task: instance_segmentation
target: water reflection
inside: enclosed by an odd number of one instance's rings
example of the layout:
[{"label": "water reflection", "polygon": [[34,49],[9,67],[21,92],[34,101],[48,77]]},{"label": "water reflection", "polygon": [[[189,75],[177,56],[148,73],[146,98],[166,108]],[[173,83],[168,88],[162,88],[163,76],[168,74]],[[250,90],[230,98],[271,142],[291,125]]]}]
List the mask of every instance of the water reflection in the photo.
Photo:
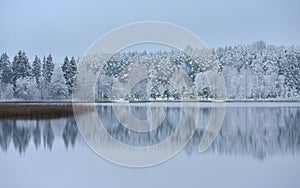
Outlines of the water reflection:
[{"label": "water reflection", "polygon": [[[300,107],[228,107],[221,131],[211,146],[206,152],[219,154],[252,156],[258,159],[263,159],[269,156],[278,155],[298,155],[300,150]],[[76,149],[76,144],[81,144],[81,138],[73,117],[65,117],[67,118],[49,119],[23,120],[17,119],[6,119],[0,120],[0,146],[3,152],[7,152],[9,147],[13,147],[19,154],[25,154],[30,142],[34,143],[36,149],[43,149],[52,150],[55,141],[60,142],[62,139],[66,148],[72,147]],[[170,136],[175,129],[178,121],[180,110],[178,107],[166,107],[166,118],[161,126],[150,132],[136,132],[126,128],[116,119],[111,106],[100,106],[98,109],[99,116],[103,121],[105,127],[110,134],[119,141],[130,145],[139,146],[153,145],[159,143]],[[186,153],[189,155],[196,153],[211,111],[210,107],[201,107],[199,116],[200,120],[199,124],[192,138],[185,148]],[[143,120],[147,111],[146,107],[139,106],[132,109],[134,115]],[[180,142],[180,137],[177,141]],[[104,139],[103,144],[106,144]]]},{"label": "water reflection", "polygon": [[[13,145],[16,150],[21,154],[25,153],[30,141],[32,141],[37,149],[40,149],[42,142],[45,149],[52,150],[53,144],[55,140],[55,137],[62,137],[67,149],[70,145],[74,147],[79,133],[73,117],[69,117],[67,118],[56,119],[36,120],[0,120],[0,145],[1,149],[5,152]],[[63,133],[61,134],[59,133],[60,127],[63,127]]]}]

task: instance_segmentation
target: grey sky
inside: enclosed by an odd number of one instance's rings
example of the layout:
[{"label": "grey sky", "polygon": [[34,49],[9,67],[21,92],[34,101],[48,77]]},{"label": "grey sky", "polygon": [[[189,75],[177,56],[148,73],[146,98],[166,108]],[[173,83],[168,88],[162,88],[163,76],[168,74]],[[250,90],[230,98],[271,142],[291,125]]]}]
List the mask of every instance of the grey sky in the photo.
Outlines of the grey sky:
[{"label": "grey sky", "polygon": [[11,59],[19,49],[25,50],[31,60],[36,53],[40,56],[52,53],[56,61],[62,61],[65,55],[70,55],[81,56],[84,52],[97,38],[115,28],[125,24],[140,21],[165,21],[179,25],[188,29],[197,35],[210,47],[239,44],[247,44],[259,40],[263,40],[269,43],[276,44],[293,44],[300,45],[300,0],[253,0],[249,1],[239,0],[214,0],[200,1],[196,0],[190,1],[167,1],[155,0],[147,1],[135,0],[117,1],[113,0],[97,1],[69,1],[53,0],[48,2],[36,0],[21,1],[23,0],[0,1],[0,19],[1,23],[0,36],[0,53],[7,51]]}]

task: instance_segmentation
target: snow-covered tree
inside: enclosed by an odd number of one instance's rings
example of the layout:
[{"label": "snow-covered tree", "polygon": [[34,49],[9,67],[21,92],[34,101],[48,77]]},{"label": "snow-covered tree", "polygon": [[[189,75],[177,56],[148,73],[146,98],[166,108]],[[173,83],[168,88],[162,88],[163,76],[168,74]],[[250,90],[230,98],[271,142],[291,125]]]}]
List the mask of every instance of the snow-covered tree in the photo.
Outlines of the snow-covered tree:
[{"label": "snow-covered tree", "polygon": [[11,84],[0,83],[0,100],[10,100],[14,98],[14,96],[13,85]]},{"label": "snow-covered tree", "polygon": [[28,58],[25,53],[25,52],[20,50],[16,56],[15,54],[15,56],[12,63],[12,67],[13,75],[12,77],[13,87],[14,85],[13,89],[16,95],[17,86],[16,86],[18,78],[23,78],[30,77],[30,66]]},{"label": "snow-covered tree", "polygon": [[2,83],[7,84],[12,84],[13,82],[13,78],[12,80],[13,76],[13,73],[11,68],[10,65],[4,65],[2,71],[1,75],[1,79]]},{"label": "snow-covered tree", "polygon": [[45,55],[43,59],[42,70],[42,74],[43,82],[41,90],[42,95],[42,99],[48,99],[49,97],[50,88],[51,80],[52,78],[55,65],[53,62],[51,54],[50,53],[46,59]]},{"label": "snow-covered tree", "polygon": [[67,98],[68,94],[68,89],[66,84],[64,80],[63,74],[60,68],[56,66],[52,80],[50,84],[49,93],[49,99],[53,99],[62,100]]},{"label": "snow-covered tree", "polygon": [[74,84],[74,82],[77,70],[76,60],[73,55],[71,58],[71,60],[70,61],[66,55],[64,62],[61,68],[64,73],[65,82],[66,82],[68,89],[69,95],[73,94],[72,93],[72,91]]},{"label": "snow-covered tree", "polygon": [[206,77],[204,73],[201,72],[197,74],[195,78],[195,82],[197,90],[198,95],[200,99],[206,99],[210,97],[210,90],[208,82]]},{"label": "snow-covered tree", "polygon": [[13,74],[11,68],[11,63],[10,63],[8,55],[5,53],[3,53],[0,58],[0,99],[3,100],[8,100],[13,98],[13,94],[12,79]]},{"label": "snow-covered tree", "polygon": [[21,78],[17,79],[16,84],[15,97],[20,99],[29,100],[34,100],[39,98],[40,97],[40,93],[37,89],[37,85],[34,79],[35,78],[27,77],[25,78]]},{"label": "snow-covered tree", "polygon": [[32,65],[32,75],[35,79],[37,85],[40,85],[41,71],[41,62],[40,58],[36,55]]},{"label": "snow-covered tree", "polygon": [[0,58],[0,81],[2,80],[3,82],[3,74],[5,74],[5,70],[3,69],[7,69],[6,68],[11,66],[11,64],[9,60],[9,55],[8,57],[7,53],[3,53]]},{"label": "snow-covered tree", "polygon": [[46,84],[50,84],[51,82],[51,80],[53,73],[55,65],[53,62],[51,54],[50,53],[46,59],[44,56],[42,68],[42,73],[44,80]]}]

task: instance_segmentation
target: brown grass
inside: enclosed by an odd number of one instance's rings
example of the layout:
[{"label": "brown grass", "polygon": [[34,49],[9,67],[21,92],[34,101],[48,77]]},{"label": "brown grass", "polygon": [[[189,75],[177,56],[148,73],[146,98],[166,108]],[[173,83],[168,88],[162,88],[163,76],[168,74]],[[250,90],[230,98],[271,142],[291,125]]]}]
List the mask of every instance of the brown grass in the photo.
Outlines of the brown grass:
[{"label": "brown grass", "polygon": [[9,119],[13,118],[24,119],[44,119],[53,118],[68,117],[73,116],[73,112],[72,105],[67,103],[66,104],[52,105],[54,104],[49,105],[41,104],[28,104],[24,103],[20,104],[16,103],[0,103],[0,119]]}]

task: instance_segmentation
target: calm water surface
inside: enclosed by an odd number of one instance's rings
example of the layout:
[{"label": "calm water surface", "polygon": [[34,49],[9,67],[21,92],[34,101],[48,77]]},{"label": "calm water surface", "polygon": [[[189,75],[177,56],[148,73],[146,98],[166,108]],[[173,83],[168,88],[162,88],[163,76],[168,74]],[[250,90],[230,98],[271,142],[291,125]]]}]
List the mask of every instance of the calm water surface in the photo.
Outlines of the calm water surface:
[{"label": "calm water surface", "polygon": [[[201,154],[197,150],[211,112],[211,107],[199,105],[199,124],[191,140],[179,154],[162,164],[148,168],[135,169],[118,166],[101,158],[90,149],[81,137],[73,117],[69,117],[54,119],[44,119],[40,117],[31,120],[13,119],[0,119],[0,188],[21,187],[25,188],[40,187],[134,187],[265,187],[300,187],[300,103],[231,103],[227,105],[225,118],[221,130],[216,139],[208,150]],[[165,111],[167,116],[161,126],[149,133],[138,133],[125,128],[115,117],[110,105],[99,105],[97,109],[107,131],[115,138],[124,143],[134,146],[145,146],[157,144],[169,137],[176,128],[176,122],[178,122],[180,108],[167,104]],[[149,114],[148,108],[142,105],[130,106],[131,113],[141,120],[147,118]]]}]

